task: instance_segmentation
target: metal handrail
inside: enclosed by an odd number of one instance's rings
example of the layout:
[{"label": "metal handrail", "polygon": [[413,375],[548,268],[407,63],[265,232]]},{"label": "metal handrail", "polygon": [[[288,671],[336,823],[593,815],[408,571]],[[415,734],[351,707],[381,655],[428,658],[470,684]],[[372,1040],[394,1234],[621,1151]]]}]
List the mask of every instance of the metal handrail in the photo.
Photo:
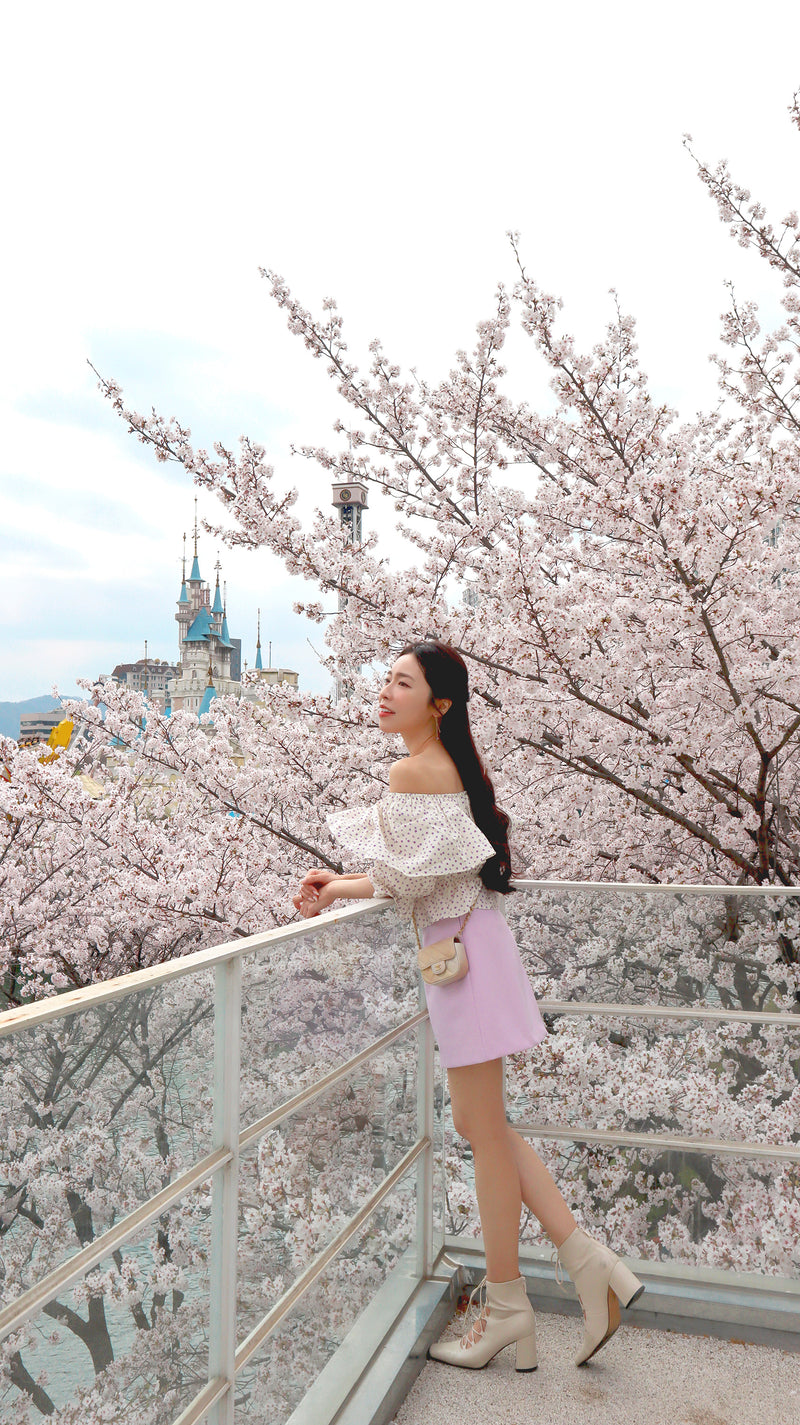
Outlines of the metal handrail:
[{"label": "metal handrail", "polygon": [[[317,916],[198,951],[153,967],[133,972],[82,988],[54,995],[0,1014],[0,1038],[22,1028],[27,1028],[120,998],[134,991],[148,989],[266,948],[315,933],[321,928],[382,912],[394,903],[391,897],[374,897],[363,904],[327,911]],[[555,881],[517,879],[509,882],[514,889],[550,891],[592,891],[603,895],[633,893],[646,895],[668,893],[685,895],[771,897],[785,898],[800,897],[800,887],[707,885],[700,884]]]},{"label": "metal handrail", "polygon": [[593,1144],[599,1146],[617,1146],[651,1150],[673,1150],[699,1153],[706,1156],[724,1155],[775,1161],[800,1162],[800,1144],[774,1145],[744,1141],[695,1137],[666,1133],[640,1133],[567,1126],[562,1127],[544,1123],[514,1121],[514,1128],[521,1136],[546,1140]]},{"label": "metal handrail", "polygon": [[257,951],[278,946],[284,942],[315,934],[321,926],[329,927],[335,924],[369,916],[385,909],[394,902],[388,897],[375,897],[366,904],[329,911],[303,921],[209,947],[158,965],[119,976],[82,988],[57,994],[0,1014],[0,1037],[58,1018],[113,1001],[133,992],[149,989],[246,956]]},{"label": "metal handrail", "polygon": [[622,1002],[561,1001],[540,999],[536,1002],[544,1013],[575,1016],[590,1015],[594,1017],[691,1020],[775,1024],[779,1024],[790,1029],[800,1029],[800,1005],[796,1014],[789,1011],[781,1012],[715,1009],[702,1006],[692,1007],[668,1006]]},{"label": "metal handrail", "polygon": [[785,897],[800,896],[800,886],[766,885],[743,885],[691,883],[640,883],[618,882],[593,882],[554,880],[543,881],[521,878],[512,880],[510,884],[515,888],[560,891],[583,890],[604,893],[614,893],[659,894],[663,893],[718,896],[722,897],[739,896]]}]

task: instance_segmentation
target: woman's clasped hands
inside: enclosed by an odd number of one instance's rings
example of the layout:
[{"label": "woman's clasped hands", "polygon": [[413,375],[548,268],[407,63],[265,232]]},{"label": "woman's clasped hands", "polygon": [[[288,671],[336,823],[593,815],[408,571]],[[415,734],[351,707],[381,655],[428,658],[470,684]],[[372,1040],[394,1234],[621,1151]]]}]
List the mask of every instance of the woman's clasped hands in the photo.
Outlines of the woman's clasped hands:
[{"label": "woman's clasped hands", "polygon": [[313,868],[306,873],[301,883],[299,893],[293,897],[293,904],[305,919],[319,914],[330,906],[337,897],[336,890],[330,883],[338,879],[335,872],[326,868]]}]

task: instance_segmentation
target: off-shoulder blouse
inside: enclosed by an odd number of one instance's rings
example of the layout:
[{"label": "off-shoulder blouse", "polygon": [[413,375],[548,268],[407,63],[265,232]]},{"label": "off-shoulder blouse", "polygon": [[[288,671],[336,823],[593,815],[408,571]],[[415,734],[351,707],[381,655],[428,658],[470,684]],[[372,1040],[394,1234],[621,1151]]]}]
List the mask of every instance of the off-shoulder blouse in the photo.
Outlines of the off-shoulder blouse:
[{"label": "off-shoulder blouse", "polygon": [[410,921],[413,909],[420,930],[438,920],[466,914],[477,895],[476,908],[489,907],[501,910],[501,894],[483,886],[478,873],[486,860],[495,854],[495,848],[473,820],[468,793],[404,793],[390,791],[373,804],[328,814],[326,818],[331,831],[347,852],[359,859],[377,894],[393,896],[399,916]]}]

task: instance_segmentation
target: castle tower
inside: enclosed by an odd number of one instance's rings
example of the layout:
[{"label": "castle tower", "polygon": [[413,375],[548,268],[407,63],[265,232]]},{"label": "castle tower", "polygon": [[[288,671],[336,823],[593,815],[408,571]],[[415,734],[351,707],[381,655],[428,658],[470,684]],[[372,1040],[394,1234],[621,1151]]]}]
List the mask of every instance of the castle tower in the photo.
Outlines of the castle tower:
[{"label": "castle tower", "polygon": [[226,585],[223,583],[223,612],[221,638],[223,644],[230,648],[230,678],[237,683],[241,683],[242,672],[241,639],[231,637],[228,626],[227,617],[227,600]]},{"label": "castle tower", "polygon": [[220,588],[219,573],[221,566],[218,558],[216,566],[216,582],[214,602],[211,611],[214,622],[218,625],[218,629],[221,635],[222,625],[222,619],[224,612],[224,608]]},{"label": "castle tower", "polygon": [[227,620],[227,598],[226,585],[224,585],[223,596],[222,638],[225,643],[231,643]]},{"label": "castle tower", "polygon": [[212,605],[210,588],[202,579],[199,563],[197,504],[195,500],[193,560],[188,582],[185,576],[185,539],[184,535],[183,578],[176,616],[179,627],[180,657],[178,675],[169,688],[170,704],[173,711],[189,711],[197,714],[206,709],[211,696],[241,695],[240,675],[233,676],[232,657],[236,650],[228,632],[226,613],[220,586],[220,561],[216,566],[216,583]]},{"label": "castle tower", "polygon": [[194,548],[192,568],[189,579],[189,595],[191,612],[194,617],[203,609],[208,610],[210,606],[210,591],[208,585],[204,583],[200,572],[198,556],[198,534],[197,499],[195,499],[194,540]]},{"label": "castle tower", "polygon": [[[208,710],[212,699],[231,695],[258,702],[261,696],[260,689],[245,690],[242,686],[241,639],[231,637],[228,624],[226,587],[221,582],[221,565],[218,558],[215,568],[216,578],[212,602],[212,591],[202,578],[199,564],[197,500],[196,499],[193,535],[193,557],[190,574],[186,578],[186,534],[184,538],[181,588],[175,615],[179,631],[180,658],[176,677],[170,680],[165,690],[165,701],[172,713],[189,712],[197,716]],[[263,669],[261,646],[259,608],[256,659],[256,669],[264,683],[286,683],[298,687],[298,673],[289,669]]]},{"label": "castle tower", "polygon": [[184,550],[182,561],[182,584],[175,618],[178,623],[179,661],[182,656],[183,648],[183,642],[192,620],[191,605],[187,588],[185,564],[186,564],[186,535],[184,532],[183,539]]}]

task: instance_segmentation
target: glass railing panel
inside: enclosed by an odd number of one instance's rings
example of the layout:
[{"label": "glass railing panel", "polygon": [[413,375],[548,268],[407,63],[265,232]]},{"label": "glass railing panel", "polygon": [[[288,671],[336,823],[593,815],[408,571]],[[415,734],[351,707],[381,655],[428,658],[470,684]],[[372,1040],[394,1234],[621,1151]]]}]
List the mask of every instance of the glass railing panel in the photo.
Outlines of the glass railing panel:
[{"label": "glass railing panel", "polygon": [[[521,891],[505,900],[505,909],[538,999],[551,1001],[623,1003],[781,1014],[781,1024],[729,1023],[691,1018],[649,1020],[602,1014],[547,1014],[551,1033],[541,1046],[506,1058],[506,1096],[509,1121],[624,1133],[658,1134],[797,1148],[800,1144],[800,1016],[796,1015],[797,955],[800,944],[800,898],[680,892],[637,892],[597,887]],[[777,1183],[791,1214],[800,1212],[798,1164],[764,1165],[750,1159],[676,1151],[684,1177],[694,1162],[722,1164],[722,1173],[711,1173],[712,1203],[733,1201],[729,1182],[739,1173],[743,1212],[758,1213]],[[470,1145],[454,1133],[448,1108],[446,1230],[467,1240],[480,1235]],[[692,1195],[704,1193],[698,1177],[694,1186],[679,1180],[681,1203],[662,1236],[686,1241],[685,1260],[707,1266],[708,1230],[685,1234],[681,1214],[699,1222]],[[633,1162],[637,1149],[576,1143],[569,1148],[543,1139],[537,1149],[562,1172],[564,1163]],[[738,1227],[717,1228],[713,1259],[735,1258]],[[598,1179],[597,1200],[605,1182],[607,1212],[616,1214],[620,1179],[616,1171]],[[753,1271],[768,1270],[769,1253],[750,1242],[746,1252]],[[655,1159],[663,1168],[673,1150],[658,1150]],[[770,1270],[780,1273],[786,1265],[778,1252]],[[625,1213],[635,1216],[636,1206],[626,1199]]]},{"label": "glass railing panel", "polygon": [[417,1140],[417,1031],[412,1031],[271,1129],[255,1146],[241,1153],[240,1187],[237,1337],[240,1342],[269,1311],[275,1299],[331,1241]]},{"label": "glass railing panel", "polygon": [[[580,1224],[618,1253],[656,1261],[670,1261],[689,1267],[712,1267],[800,1281],[796,1225],[800,1211],[800,1169],[797,1164],[773,1159],[754,1159],[675,1148],[644,1148],[525,1136],[548,1168]],[[475,1197],[473,1156],[469,1144],[454,1134],[451,1126],[448,1136],[448,1173],[445,1230],[468,1248],[482,1235]],[[553,1248],[530,1207],[522,1203],[520,1247]]]},{"label": "glass railing panel", "polygon": [[[416,1231],[415,1168],[409,1170],[300,1299],[237,1377],[235,1415],[236,1425],[284,1425],[349,1335],[352,1343],[360,1329],[369,1340],[369,1309],[383,1285],[401,1277],[406,1283],[414,1279],[414,1243]],[[371,1349],[377,1349],[380,1343],[377,1339]]]},{"label": "glass railing panel", "polygon": [[449,1099],[446,1108],[444,1139],[444,1188],[442,1210],[444,1235],[462,1239],[465,1247],[472,1245],[475,1239],[481,1236],[481,1224],[477,1206],[472,1148],[468,1141],[455,1133],[452,1123]]},{"label": "glass railing panel", "polygon": [[417,1010],[416,959],[409,927],[390,909],[375,908],[373,913],[315,929],[313,933],[248,956],[243,962],[241,1120],[244,1127],[355,1054]]},{"label": "glass railing panel", "polygon": [[[714,1268],[778,1278],[800,1280],[797,1255],[798,1165],[768,1159],[756,1161],[675,1149],[640,1149],[531,1139],[584,1227],[619,1254],[691,1267]],[[534,1215],[523,1208],[521,1245],[552,1246]]]},{"label": "glass railing panel", "polygon": [[210,1247],[210,1190],[201,1189],[191,1194],[74,1285],[7,1339],[3,1346],[5,1368],[0,1383],[0,1419],[19,1425],[37,1425],[58,1411],[58,1419],[125,1422],[135,1425],[168,1425],[203,1387],[208,1377],[208,1267]]},{"label": "glass railing panel", "polygon": [[507,1105],[510,1118],[557,1126],[723,1140],[735,1143],[800,1146],[800,1018],[792,1016],[787,1026],[673,1019],[640,1020],[599,1012],[592,1015],[555,1015],[551,1032],[542,1044],[523,1054],[510,1057],[507,1064]]},{"label": "glass railing panel", "polygon": [[504,909],[537,995],[551,999],[684,1005],[756,1011],[791,1010],[797,1006],[796,964],[800,942],[800,896],[745,895],[732,890],[724,895],[667,891],[634,892],[619,886],[595,886],[557,890],[518,890],[504,899]]},{"label": "glass railing panel", "polygon": [[16,1032],[0,1040],[0,1069],[4,1089],[0,1105],[0,1191],[4,1214],[2,1304],[6,1304],[162,1189],[211,1148],[214,1010],[214,972],[204,972]]}]

